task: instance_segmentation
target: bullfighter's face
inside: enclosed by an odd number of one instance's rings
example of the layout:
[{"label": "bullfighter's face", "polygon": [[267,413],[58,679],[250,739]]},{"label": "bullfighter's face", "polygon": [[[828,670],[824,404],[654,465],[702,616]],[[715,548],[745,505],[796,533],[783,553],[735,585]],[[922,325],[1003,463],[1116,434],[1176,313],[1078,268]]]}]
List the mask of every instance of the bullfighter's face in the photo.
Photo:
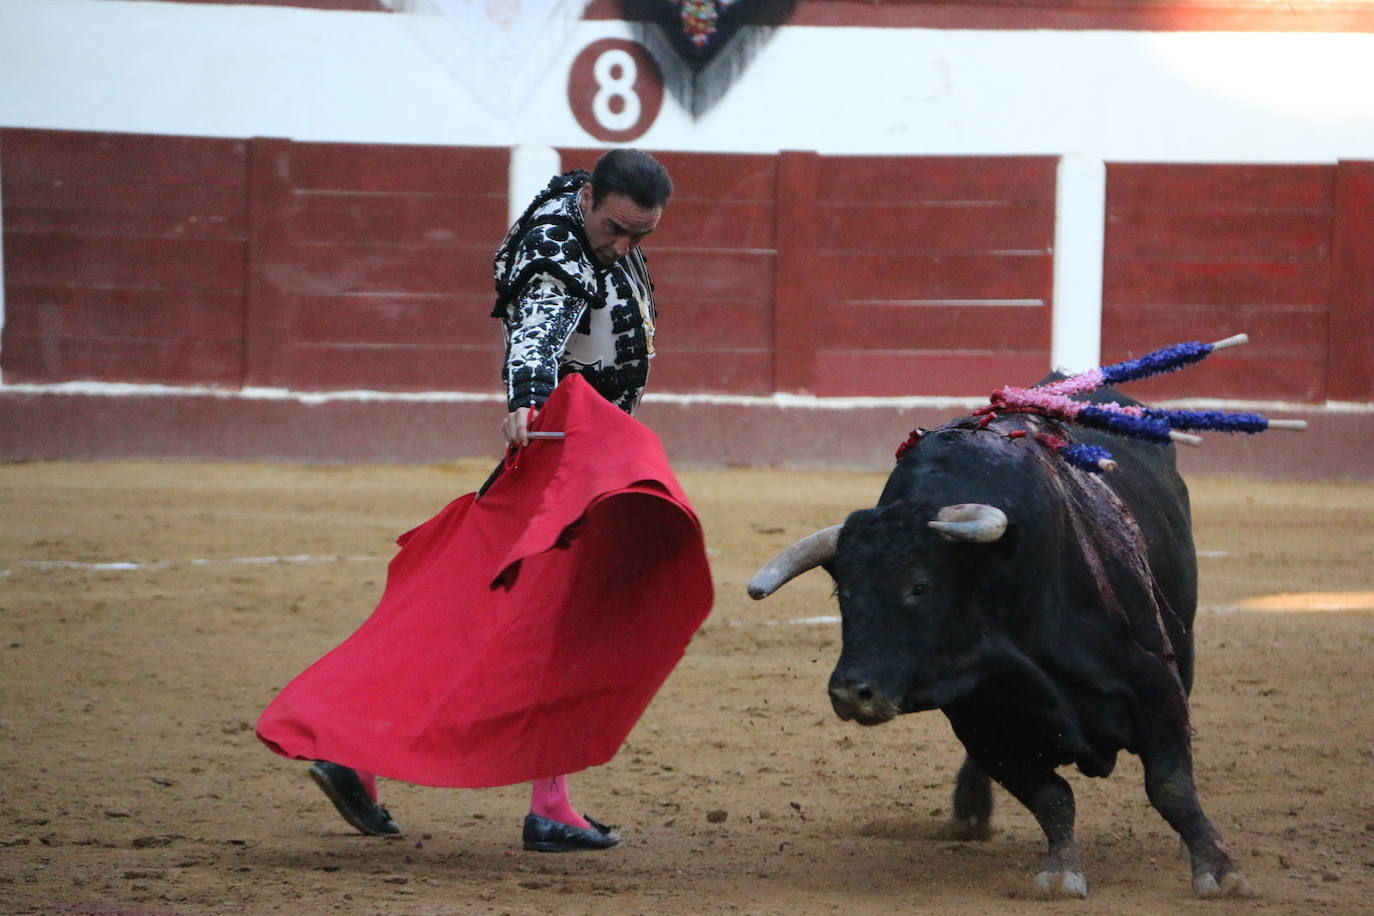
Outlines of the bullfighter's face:
[{"label": "bullfighter's face", "polygon": [[607,193],[598,205],[594,205],[590,184],[584,184],[579,191],[578,198],[584,221],[584,229],[594,257],[604,267],[610,266],[625,256],[634,247],[638,246],[657,226],[663,211],[663,207],[643,208],[627,195],[614,192]]},{"label": "bullfighter's face", "polygon": [[975,546],[948,542],[927,526],[931,512],[901,501],[886,507],[852,513],[840,534],[835,556],[828,568],[835,580],[842,617],[843,649],[828,686],[832,704],[839,718],[867,725],[883,724],[899,714],[937,708],[973,688],[980,676],[975,665],[982,629],[972,599],[977,568]]}]

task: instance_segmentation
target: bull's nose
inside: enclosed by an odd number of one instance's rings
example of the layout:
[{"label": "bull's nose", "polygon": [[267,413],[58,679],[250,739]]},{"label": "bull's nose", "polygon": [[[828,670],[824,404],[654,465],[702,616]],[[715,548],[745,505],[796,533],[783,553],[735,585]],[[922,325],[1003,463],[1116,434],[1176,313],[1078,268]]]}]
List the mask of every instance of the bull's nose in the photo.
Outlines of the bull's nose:
[{"label": "bull's nose", "polygon": [[854,720],[863,725],[875,725],[889,721],[900,712],[896,704],[887,698],[879,686],[865,678],[833,674],[829,684],[829,693],[832,705],[837,715],[844,720]]},{"label": "bull's nose", "polygon": [[829,686],[829,693],[833,708],[838,716],[845,721],[853,718],[870,705],[875,697],[872,686],[866,682],[837,678],[833,678]]}]

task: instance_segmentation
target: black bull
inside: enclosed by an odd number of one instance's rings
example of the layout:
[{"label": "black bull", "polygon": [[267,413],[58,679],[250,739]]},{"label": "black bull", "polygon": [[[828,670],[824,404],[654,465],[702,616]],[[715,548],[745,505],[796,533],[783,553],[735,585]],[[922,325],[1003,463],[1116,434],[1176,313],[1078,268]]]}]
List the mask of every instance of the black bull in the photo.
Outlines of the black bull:
[{"label": "black bull", "polygon": [[[1034,879],[1038,888],[1083,897],[1088,891],[1073,833],[1075,811],[1072,790],[1055,768],[1072,763],[1089,776],[1108,776],[1121,748],[1140,755],[1149,800],[1189,847],[1194,888],[1203,897],[1250,892],[1198,802],[1192,772],[1187,696],[1192,684],[1196,570],[1187,490],[1176,469],[1172,448],[1064,426],[1036,417],[1011,415],[982,427],[976,419],[956,421],[922,434],[891,473],[876,508],[853,512],[844,523],[806,538],[764,567],[749,585],[752,597],[764,597],[804,570],[821,564],[834,578],[842,616],[843,649],[828,688],[839,717],[874,726],[901,714],[939,708],[968,752],[954,792],[954,820],[966,833],[985,835],[992,807],[989,775],[1031,811],[1047,836],[1049,854]],[[1120,467],[1100,475],[1073,468],[1054,452],[1047,434],[1107,447]],[[1096,398],[1131,402],[1109,390]]]}]

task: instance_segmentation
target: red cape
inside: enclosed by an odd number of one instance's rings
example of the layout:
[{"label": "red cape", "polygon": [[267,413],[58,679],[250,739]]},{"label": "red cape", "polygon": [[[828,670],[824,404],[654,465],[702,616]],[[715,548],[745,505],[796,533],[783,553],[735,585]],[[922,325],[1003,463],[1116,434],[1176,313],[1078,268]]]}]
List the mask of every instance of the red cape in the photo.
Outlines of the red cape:
[{"label": "red cape", "polygon": [[614,755],[708,614],[714,596],[700,526],[653,433],[595,393],[580,376],[570,375],[557,387],[532,427],[566,432],[564,440],[534,440],[481,497],[468,493],[398,540],[402,548],[390,563],[385,591],[375,612],[351,637],[288,684],[261,715],[256,733],[271,750],[291,758],[328,760],[416,784],[461,787],[496,786],[567,773],[604,763]]}]

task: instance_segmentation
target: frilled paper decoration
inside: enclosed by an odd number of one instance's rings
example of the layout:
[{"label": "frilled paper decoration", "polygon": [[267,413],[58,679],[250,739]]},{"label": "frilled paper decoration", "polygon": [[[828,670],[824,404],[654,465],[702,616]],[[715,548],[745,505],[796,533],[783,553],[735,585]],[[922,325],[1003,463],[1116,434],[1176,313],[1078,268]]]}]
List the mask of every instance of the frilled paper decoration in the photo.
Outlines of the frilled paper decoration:
[{"label": "frilled paper decoration", "polygon": [[[1004,386],[991,393],[988,406],[973,411],[985,428],[1000,414],[1025,413],[1161,444],[1176,442],[1198,445],[1201,439],[1182,430],[1256,433],[1269,429],[1306,429],[1305,420],[1270,420],[1258,414],[1217,411],[1170,410],[1135,404],[1097,403],[1075,400],[1073,396],[1092,392],[1106,385],[1115,385],[1172,372],[1200,361],[1216,351],[1248,342],[1248,336],[1240,334],[1213,343],[1185,342],[1150,352],[1138,359],[1121,362],[1029,388]],[[1059,437],[1040,434],[1035,439],[1075,466],[1091,471],[1115,470],[1116,464],[1107,449],[1086,443],[1073,444]],[[924,430],[915,430],[897,450],[897,461],[919,440]],[[1022,430],[1008,434],[1014,438],[1026,435]]]},{"label": "frilled paper decoration", "polygon": [[697,120],[718,103],[741,76],[778,25],[782,25],[791,14],[797,0],[621,0],[625,19],[635,24],[636,35],[659,63],[667,91]]}]

